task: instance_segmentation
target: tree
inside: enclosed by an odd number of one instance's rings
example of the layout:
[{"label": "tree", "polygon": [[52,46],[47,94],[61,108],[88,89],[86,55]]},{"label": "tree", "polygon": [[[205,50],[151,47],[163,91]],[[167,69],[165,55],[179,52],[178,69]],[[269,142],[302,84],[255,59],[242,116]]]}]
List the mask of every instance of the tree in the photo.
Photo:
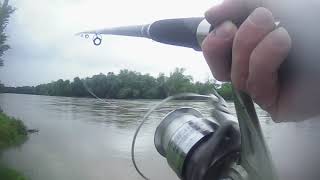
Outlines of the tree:
[{"label": "tree", "polygon": [[4,54],[10,47],[7,43],[6,45],[7,37],[8,37],[5,32],[5,28],[7,27],[9,20],[10,16],[14,11],[14,9],[9,5],[8,4],[9,0],[4,0],[4,2],[0,4],[1,7],[0,12],[0,66],[4,66],[2,57]]},{"label": "tree", "polygon": [[73,80],[73,81],[70,86],[71,86],[71,88],[72,96],[79,97],[83,97],[87,96],[88,93],[87,92],[82,81],[79,77],[75,77]]},{"label": "tree", "polygon": [[[5,29],[9,21],[10,14],[11,15],[14,11],[14,10],[11,6],[7,5],[9,4],[9,0],[4,0],[4,1],[2,4],[0,1],[0,8],[1,6],[0,13],[0,66],[2,66],[4,65],[2,57],[6,51],[10,48],[9,45],[6,44],[7,39],[7,35],[5,33]],[[4,92],[5,90],[4,86],[0,81],[1,87],[1,92]]]},{"label": "tree", "polygon": [[117,93],[119,92],[120,88],[120,82],[118,76],[113,73],[114,72],[109,72],[107,75],[107,87],[106,91],[107,93],[106,98],[113,98],[117,97]]},{"label": "tree", "polygon": [[97,75],[95,75],[91,78],[86,78],[85,82],[89,89],[90,88],[92,92],[93,93],[98,97],[101,98],[105,98],[107,95],[107,85],[108,87],[107,80],[107,76],[101,73]]},{"label": "tree", "polygon": [[5,88],[4,84],[0,83],[0,93],[4,93],[5,92]]},{"label": "tree", "polygon": [[162,99],[163,98],[168,97],[166,96],[170,96],[169,95],[168,89],[166,85],[166,80],[167,82],[168,77],[166,77],[164,73],[160,73],[157,79],[156,78],[157,86],[157,92],[158,90],[157,95],[158,93],[157,97]]},{"label": "tree", "polygon": [[90,97],[125,99],[162,99],[175,94],[186,92],[196,93],[205,95],[212,94],[214,89],[217,89],[218,93],[219,93],[228,100],[232,99],[232,90],[230,84],[223,84],[220,86],[213,80],[208,80],[205,82],[193,82],[193,77],[184,74],[185,69],[177,68],[168,77],[161,73],[155,78],[148,74],[143,74],[133,71],[125,70],[121,70],[119,74],[115,74],[110,72],[106,75],[101,73],[81,80],[79,77],[74,78],[72,83],[68,80],[61,80],[63,79],[46,84],[42,84],[35,87],[2,87],[6,92],[13,93],[36,94],[42,95],[59,96]]},{"label": "tree", "polygon": [[185,69],[181,68],[175,68],[174,72],[170,73],[170,75],[166,82],[166,84],[168,91],[168,95],[173,95],[178,93],[187,92],[194,92],[194,90],[192,84],[193,78],[190,76],[188,76],[184,75]]}]

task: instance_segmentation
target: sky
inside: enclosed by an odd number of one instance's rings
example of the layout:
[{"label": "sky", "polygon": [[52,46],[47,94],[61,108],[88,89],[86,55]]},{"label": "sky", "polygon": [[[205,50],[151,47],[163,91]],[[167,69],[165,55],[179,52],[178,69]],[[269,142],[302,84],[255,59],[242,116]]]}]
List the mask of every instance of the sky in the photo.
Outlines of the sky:
[{"label": "sky", "polygon": [[195,0],[191,1],[181,0],[69,0],[9,0],[11,4],[17,9],[11,18],[7,30],[9,37],[8,43],[11,47],[4,57],[5,66],[0,68],[0,81],[8,86],[32,86],[60,79],[72,79],[77,76],[82,77],[91,76],[95,74],[113,72],[117,73],[122,69],[128,69],[157,76],[161,71],[168,75],[177,67],[182,67],[186,69],[186,74],[192,75],[196,81],[204,81],[212,77],[209,69],[201,53],[191,49],[161,44],[148,39],[113,36],[103,36],[102,46],[96,47],[90,40],[74,36],[78,32],[95,29],[118,26],[150,23],[156,20],[169,18],[192,17],[202,17],[205,11],[219,1],[215,0]]}]

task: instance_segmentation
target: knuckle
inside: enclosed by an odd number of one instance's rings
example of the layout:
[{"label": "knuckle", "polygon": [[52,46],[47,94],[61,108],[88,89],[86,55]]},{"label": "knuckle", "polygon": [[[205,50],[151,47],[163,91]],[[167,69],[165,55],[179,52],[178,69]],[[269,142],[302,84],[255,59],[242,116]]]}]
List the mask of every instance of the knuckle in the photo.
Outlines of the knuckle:
[{"label": "knuckle", "polygon": [[238,48],[247,48],[251,46],[253,46],[251,45],[255,42],[254,41],[249,35],[249,34],[239,32],[236,36],[234,40],[234,46],[236,46]]},{"label": "knuckle", "polygon": [[215,39],[213,38],[211,32],[204,40],[202,43],[201,47],[203,52],[207,54],[212,52],[212,50],[213,52],[216,46]]},{"label": "knuckle", "polygon": [[275,26],[275,20],[272,13],[268,9],[261,7],[257,8],[256,8],[247,19],[245,24],[255,28],[256,29],[262,31],[273,30]]},{"label": "knuckle", "polygon": [[215,53],[215,44],[213,40],[209,37],[206,37],[201,46],[202,51],[204,55],[207,60],[214,59],[211,57],[214,57]]}]

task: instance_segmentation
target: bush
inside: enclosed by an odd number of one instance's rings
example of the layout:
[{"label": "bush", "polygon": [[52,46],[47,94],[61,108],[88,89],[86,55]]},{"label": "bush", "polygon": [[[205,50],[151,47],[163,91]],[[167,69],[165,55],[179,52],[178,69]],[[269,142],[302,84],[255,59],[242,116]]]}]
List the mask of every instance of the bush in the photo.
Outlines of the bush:
[{"label": "bush", "polygon": [[22,121],[8,116],[3,113],[0,113],[0,151],[6,148],[13,146],[19,145],[24,142],[27,138],[27,130],[25,126]]},{"label": "bush", "polygon": [[2,167],[0,167],[0,179],[3,180],[27,180],[27,178],[26,178],[21,174],[14,170]]}]

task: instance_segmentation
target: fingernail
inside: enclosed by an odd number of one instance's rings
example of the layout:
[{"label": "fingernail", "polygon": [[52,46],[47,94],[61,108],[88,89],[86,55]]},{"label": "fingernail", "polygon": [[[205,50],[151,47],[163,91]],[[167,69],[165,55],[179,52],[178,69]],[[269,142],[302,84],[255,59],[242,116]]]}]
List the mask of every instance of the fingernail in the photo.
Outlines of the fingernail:
[{"label": "fingernail", "polygon": [[260,8],[255,9],[251,15],[250,15],[248,19],[255,25],[261,28],[265,28],[274,27],[275,25],[274,19],[272,13],[268,10],[264,8],[260,7]]},{"label": "fingernail", "polygon": [[286,30],[282,27],[281,27],[277,29],[273,32],[273,38],[272,40],[273,46],[288,50],[291,48],[291,42],[292,44],[290,36]]},{"label": "fingernail", "polygon": [[229,39],[233,37],[234,33],[233,31],[235,27],[233,23],[229,21],[227,21],[225,22],[218,27],[216,28],[215,33],[214,31],[216,37],[222,38],[225,39]]}]

